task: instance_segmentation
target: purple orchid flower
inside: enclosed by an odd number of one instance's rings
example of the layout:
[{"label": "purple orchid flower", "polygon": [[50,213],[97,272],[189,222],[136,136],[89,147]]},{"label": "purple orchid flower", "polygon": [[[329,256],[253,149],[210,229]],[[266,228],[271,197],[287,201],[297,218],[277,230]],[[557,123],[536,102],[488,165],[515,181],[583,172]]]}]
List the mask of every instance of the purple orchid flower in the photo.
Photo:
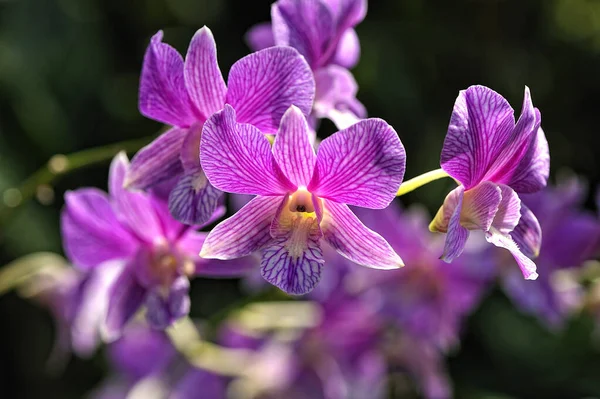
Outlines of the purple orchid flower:
[{"label": "purple orchid flower", "polygon": [[600,223],[596,215],[584,212],[581,207],[586,197],[585,185],[574,177],[554,187],[550,187],[538,193],[523,196],[522,200],[538,217],[544,237],[539,256],[536,262],[543,272],[538,280],[534,282],[525,281],[517,276],[511,269],[505,268],[501,261],[499,272],[506,292],[520,309],[534,315],[551,328],[560,328],[566,319],[575,309],[577,304],[583,296],[582,287],[570,284],[561,284],[560,275],[557,271],[580,267],[584,262],[595,257],[600,244]]},{"label": "purple orchid flower", "polygon": [[66,193],[65,198],[66,205],[62,215],[62,233],[65,251],[72,262],[83,271],[112,267],[119,267],[117,275],[110,289],[105,327],[109,339],[118,336],[124,325],[143,304],[147,309],[146,317],[154,328],[166,328],[173,320],[188,314],[190,303],[188,294],[189,286],[188,277],[195,275],[226,276],[239,274],[247,266],[242,262],[227,263],[200,259],[197,254],[206,236],[172,218],[165,203],[151,194],[128,191],[122,187],[129,165],[126,155],[121,152],[112,162],[109,175],[109,195],[95,188],[86,188]]},{"label": "purple orchid flower", "polygon": [[201,162],[209,181],[216,187],[227,192],[258,195],[234,215],[216,226],[209,234],[202,248],[200,256],[208,258],[231,259],[247,255],[259,249],[263,250],[261,272],[265,279],[288,293],[303,294],[313,289],[320,279],[323,259],[320,243],[322,238],[344,256],[361,265],[383,269],[396,268],[403,265],[402,260],[381,236],[365,227],[345,204],[374,208],[384,208],[392,201],[404,175],[405,151],[394,129],[381,119],[364,120],[323,140],[316,155],[309,141],[308,125],[302,112],[297,107],[290,107],[283,117],[273,147],[259,130],[249,124],[238,124],[232,107],[226,106],[224,110],[212,116],[205,124],[201,142]]},{"label": "purple orchid flower", "polygon": [[272,5],[271,13],[272,23],[258,24],[247,33],[247,41],[252,49],[257,50],[276,45],[290,46],[296,48],[307,60],[315,75],[316,93],[312,116],[316,118],[330,118],[340,130],[367,116],[365,108],[356,98],[358,87],[349,69],[355,66],[360,56],[360,45],[354,27],[364,19],[367,11],[367,0],[279,0]]},{"label": "purple orchid flower", "polygon": [[217,62],[216,46],[212,33],[207,27],[203,27],[193,37],[184,62],[177,50],[162,42],[162,32],[158,32],[152,39],[145,56],[140,82],[139,107],[142,114],[150,118],[174,127],[138,152],[133,159],[125,183],[128,188],[146,189],[176,175],[181,177],[169,196],[169,209],[175,218],[187,224],[203,224],[211,217],[222,193],[208,182],[202,170],[199,159],[199,145],[203,122],[228,103],[235,109],[240,122],[252,124],[264,133],[275,133],[282,115],[289,106],[294,104],[306,114],[310,112],[314,96],[314,79],[310,69],[303,57],[294,49],[286,47],[275,47],[263,50],[242,58],[232,66],[226,86]]},{"label": "purple orchid flower", "polygon": [[509,250],[517,262],[526,280],[537,278],[536,265],[530,258],[538,255],[541,243],[541,230],[535,215],[521,202],[518,193],[535,193],[545,186],[549,175],[549,158],[548,145],[541,124],[540,111],[533,107],[528,87],[526,87],[522,111],[519,120],[515,123],[512,108],[501,95],[484,86],[472,86],[460,93],[455,104],[441,156],[441,168],[461,185],[449,193],[430,226],[430,231],[447,233],[445,249],[441,258],[449,263],[462,253],[471,230],[483,230],[487,241],[495,245]]}]

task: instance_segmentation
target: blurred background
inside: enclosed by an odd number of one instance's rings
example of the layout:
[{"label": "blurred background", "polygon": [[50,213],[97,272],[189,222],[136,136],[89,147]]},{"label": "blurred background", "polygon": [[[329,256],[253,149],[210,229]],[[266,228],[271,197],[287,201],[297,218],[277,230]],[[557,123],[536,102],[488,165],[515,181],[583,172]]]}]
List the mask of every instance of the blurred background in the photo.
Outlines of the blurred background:
[{"label": "blurred background", "polygon": [[[361,61],[353,71],[360,88],[358,97],[366,106],[370,116],[382,117],[397,130],[407,150],[407,179],[439,166],[439,155],[456,93],[472,84],[484,84],[504,95],[516,110],[520,110],[525,85],[530,87],[535,105],[542,111],[542,124],[550,145],[552,179],[567,169],[585,177],[594,189],[600,183],[600,139],[598,123],[600,103],[600,2],[587,0],[466,0],[456,1],[370,0],[368,16],[357,28],[362,48]],[[184,52],[194,32],[205,24],[211,28],[217,41],[220,65],[225,74],[232,63],[249,52],[243,37],[250,26],[270,19],[270,0],[0,0],[0,188],[5,206],[20,202],[10,190],[56,155],[156,134],[162,126],[141,116],[137,109],[138,81],[143,55],[151,35],[162,28],[167,42]],[[534,318],[520,314],[500,291],[495,289],[468,320],[461,346],[447,360],[457,397],[488,398],[567,398],[600,397],[600,348],[592,337],[594,322],[585,315],[572,320],[561,334],[547,331]],[[71,358],[49,372],[47,365],[55,337],[51,314],[13,293],[0,297],[0,398],[80,398],[101,380],[107,371],[103,351],[90,359]],[[0,231],[0,265],[34,251],[61,251],[59,217],[64,191],[83,186],[106,187],[107,162],[71,173],[1,222]],[[236,281],[199,280],[193,281],[192,316],[210,315],[235,300],[239,294]],[[445,180],[425,187],[402,198],[405,204],[422,203],[433,213],[453,183]],[[591,190],[585,205],[593,210],[595,189]]]}]

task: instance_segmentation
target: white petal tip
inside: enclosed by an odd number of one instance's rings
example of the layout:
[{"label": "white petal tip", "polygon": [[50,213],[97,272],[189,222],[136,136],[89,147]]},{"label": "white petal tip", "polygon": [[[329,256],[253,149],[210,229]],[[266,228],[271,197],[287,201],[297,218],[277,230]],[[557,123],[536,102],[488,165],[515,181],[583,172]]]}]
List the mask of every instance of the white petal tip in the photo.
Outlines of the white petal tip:
[{"label": "white petal tip", "polygon": [[539,276],[538,273],[534,272],[530,274],[525,277],[526,280],[536,280],[538,277]]}]

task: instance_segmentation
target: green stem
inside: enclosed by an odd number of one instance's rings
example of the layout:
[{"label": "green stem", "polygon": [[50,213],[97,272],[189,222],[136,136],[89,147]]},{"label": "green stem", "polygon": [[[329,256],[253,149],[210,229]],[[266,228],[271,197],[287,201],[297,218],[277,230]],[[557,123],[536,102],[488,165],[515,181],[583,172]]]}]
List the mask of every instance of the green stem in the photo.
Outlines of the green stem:
[{"label": "green stem", "polygon": [[433,181],[449,176],[444,170],[440,169],[436,169],[406,181],[401,185],[396,195],[397,196],[401,196],[410,192],[416,189]]},{"label": "green stem", "polygon": [[9,188],[3,193],[4,202],[0,204],[0,225],[4,225],[17,210],[35,196],[39,187],[43,185],[51,185],[55,183],[63,176],[75,170],[112,159],[119,151],[135,152],[152,140],[156,136],[153,136],[121,142],[84,150],[65,155],[55,155],[42,167],[28,178],[19,186],[15,188]]}]

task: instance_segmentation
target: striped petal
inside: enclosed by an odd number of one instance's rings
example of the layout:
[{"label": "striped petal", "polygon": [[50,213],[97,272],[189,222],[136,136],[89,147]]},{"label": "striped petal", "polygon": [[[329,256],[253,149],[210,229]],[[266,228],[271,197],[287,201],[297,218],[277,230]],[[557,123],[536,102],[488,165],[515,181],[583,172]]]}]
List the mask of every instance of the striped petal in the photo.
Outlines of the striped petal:
[{"label": "striped petal", "polygon": [[236,111],[239,123],[250,123],[264,133],[276,133],[282,116],[291,105],[296,105],[305,116],[310,113],[314,99],[315,85],[312,71],[304,58],[294,49],[290,47],[271,47],[249,55],[241,59],[232,66],[228,79],[228,89],[226,100]]},{"label": "striped petal", "polygon": [[144,116],[171,125],[182,127],[187,127],[193,124],[196,120],[185,85],[183,58],[174,48],[162,42],[163,33],[160,31],[153,36],[144,58],[140,81],[139,100],[139,109]]},{"label": "striped petal", "polygon": [[223,191],[241,194],[274,195],[281,195],[296,189],[282,173],[273,156],[270,143],[260,131],[252,125],[236,123],[236,113],[231,106],[226,105],[224,110],[214,114],[204,125],[200,147],[201,164],[211,184]]},{"label": "striped petal", "polygon": [[531,193],[539,191],[546,186],[549,175],[550,160],[548,143],[541,126],[536,133],[530,137],[526,153],[521,160],[510,177],[506,179],[506,184],[513,188],[517,193]]},{"label": "striped petal", "polygon": [[127,172],[124,184],[127,188],[144,190],[157,184],[165,181],[179,174],[183,171],[180,159],[180,154],[187,131],[186,129],[172,128],[138,151],[132,159],[131,164]]},{"label": "striped petal", "polygon": [[286,112],[283,117],[276,137],[272,149],[274,157],[282,171],[291,182],[297,186],[308,186],[313,174],[316,158],[315,152],[310,141],[310,137],[309,128],[305,117],[297,107],[291,106]]},{"label": "striped petal", "polygon": [[484,86],[472,86],[460,92],[455,104],[441,154],[441,166],[448,174],[460,182],[467,190],[477,185],[488,172],[490,167],[504,149],[504,145],[509,138],[515,125],[513,110],[505,99],[499,94]]},{"label": "striped petal", "polygon": [[501,232],[493,228],[488,232],[486,234],[486,240],[491,243],[499,247],[509,250],[515,259],[525,279],[530,280],[535,280],[538,276],[535,263],[524,254],[521,251],[516,243],[510,235]]},{"label": "striped petal", "polygon": [[[321,233],[316,218],[311,217],[295,216],[279,223],[275,229],[271,226],[271,234],[275,233],[274,238],[264,249],[261,262],[261,273],[264,279],[289,294],[300,295],[310,292],[320,280],[322,267],[324,262],[322,251],[319,244]],[[292,214],[288,211],[287,217]],[[276,216],[273,222],[278,221]]]},{"label": "striped petal", "polygon": [[269,231],[271,223],[282,200],[280,196],[270,197],[257,196],[249,202],[231,217],[222,222],[212,229],[204,241],[199,255],[203,258],[222,259],[222,260],[238,258],[248,255],[264,246],[272,239]]},{"label": "striped petal", "polygon": [[387,207],[394,198],[403,178],[405,169],[405,150],[397,134],[391,126],[381,119],[371,118],[360,122],[329,137],[322,142],[318,150],[314,175],[308,187],[309,191],[321,198],[326,198],[337,202],[369,208],[378,209]]},{"label": "striped petal", "polygon": [[225,99],[227,88],[218,65],[217,58],[217,51],[214,38],[210,29],[205,26],[197,31],[190,43],[185,60],[184,73],[186,86],[191,99],[200,113],[206,119],[224,107]]},{"label": "striped petal", "polygon": [[169,195],[168,202],[169,210],[175,219],[183,223],[190,225],[202,225],[207,223],[213,215],[217,207],[219,200],[223,193],[219,190],[210,184],[201,168],[188,171],[181,177]]},{"label": "striped petal", "polygon": [[534,258],[538,256],[540,252],[542,241],[542,230],[539,222],[533,212],[522,203],[520,205],[520,218],[515,228],[511,231],[510,235],[523,253],[530,258]]},{"label": "striped petal", "polygon": [[319,68],[326,59],[328,49],[335,35],[335,21],[329,7],[321,0],[280,0],[272,5],[271,13],[275,42],[279,45],[290,46],[298,50],[306,59],[313,69]]},{"label": "striped petal", "polygon": [[463,251],[469,236],[469,230],[461,225],[460,221],[464,198],[464,190],[460,187],[452,192],[451,191],[452,197],[446,197],[450,204],[444,214],[453,207],[453,211],[450,215],[447,226],[447,234],[443,252],[439,259],[449,263],[459,256]]},{"label": "striped petal", "polygon": [[394,269],[404,266],[403,261],[386,240],[377,233],[367,228],[352,212],[347,205],[324,199],[324,212],[321,227],[325,238],[340,254],[359,265],[379,269]]}]

